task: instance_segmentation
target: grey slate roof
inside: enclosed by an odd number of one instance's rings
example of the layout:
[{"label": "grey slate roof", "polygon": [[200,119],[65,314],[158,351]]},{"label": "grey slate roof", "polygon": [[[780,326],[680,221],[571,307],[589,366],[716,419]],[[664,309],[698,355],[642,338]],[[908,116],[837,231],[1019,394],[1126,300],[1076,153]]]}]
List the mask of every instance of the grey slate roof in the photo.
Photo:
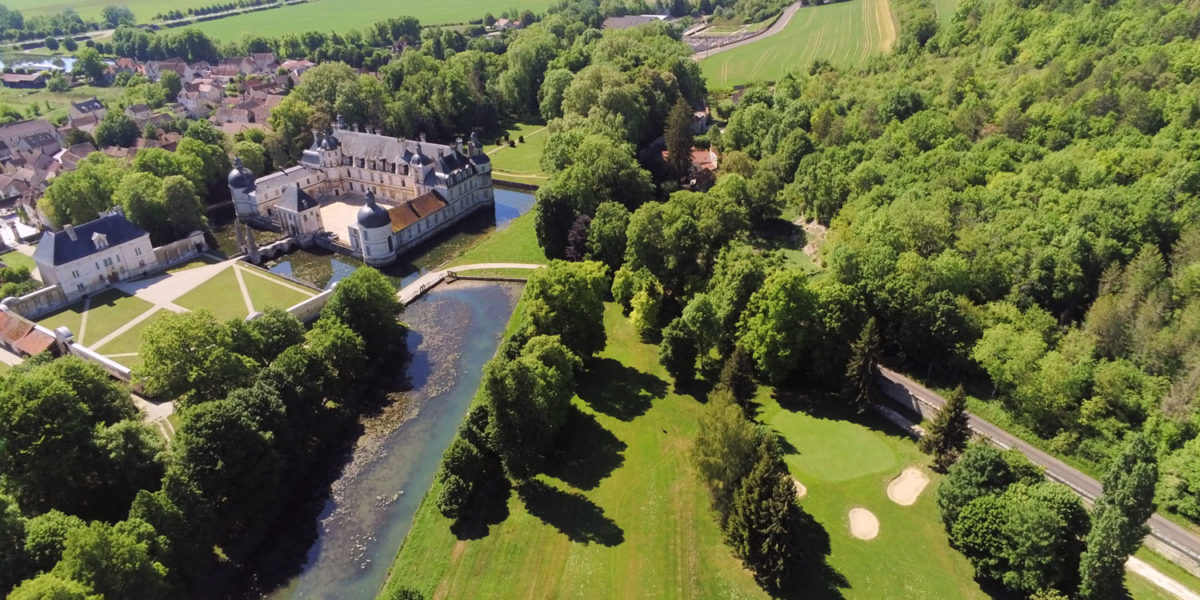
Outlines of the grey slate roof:
[{"label": "grey slate roof", "polygon": [[300,188],[298,183],[285,188],[283,195],[277,206],[290,211],[298,213],[315,207],[320,204],[307,193]]},{"label": "grey slate roof", "polygon": [[44,233],[33,255],[35,262],[57,266],[69,263],[94,254],[98,250],[92,240],[93,234],[100,233],[106,236],[109,248],[149,235],[118,213],[111,213],[74,228],[76,240],[72,240],[66,231],[52,232],[48,231]]},{"label": "grey slate roof", "polygon": [[87,114],[104,108],[103,103],[96,98],[94,96],[92,99],[84,100],[83,102],[73,103],[74,108],[81,113]]}]

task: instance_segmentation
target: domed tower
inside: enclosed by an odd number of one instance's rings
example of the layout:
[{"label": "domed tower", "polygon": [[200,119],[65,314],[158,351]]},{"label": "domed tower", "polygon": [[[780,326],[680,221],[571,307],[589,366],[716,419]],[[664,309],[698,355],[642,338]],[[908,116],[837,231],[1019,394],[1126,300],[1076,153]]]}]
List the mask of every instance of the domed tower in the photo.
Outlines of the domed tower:
[{"label": "domed tower", "polygon": [[394,245],[392,234],[391,219],[387,211],[376,203],[374,192],[369,190],[366,195],[367,204],[361,208],[358,213],[356,222],[357,236],[352,231],[352,243],[360,252],[365,263],[372,266],[379,266],[391,263],[395,258]]},{"label": "domed tower", "polygon": [[235,158],[232,169],[228,176],[227,180],[236,214],[239,218],[258,217],[258,210],[255,191],[255,177],[254,173],[245,168],[240,158]]}]

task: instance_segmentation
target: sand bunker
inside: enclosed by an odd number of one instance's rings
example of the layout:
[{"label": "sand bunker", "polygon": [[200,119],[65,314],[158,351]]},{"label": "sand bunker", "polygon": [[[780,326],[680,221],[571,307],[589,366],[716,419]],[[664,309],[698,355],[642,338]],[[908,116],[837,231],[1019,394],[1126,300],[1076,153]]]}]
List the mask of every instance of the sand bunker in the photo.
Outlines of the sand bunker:
[{"label": "sand bunker", "polygon": [[854,508],[849,511],[850,527],[851,534],[858,539],[866,540],[870,540],[878,536],[880,524],[876,516],[868,510],[863,508]]},{"label": "sand bunker", "polygon": [[887,494],[890,499],[900,505],[907,506],[914,504],[930,481],[928,477],[921,469],[914,467],[907,467],[901,474],[890,482],[887,488]]},{"label": "sand bunker", "polygon": [[797,498],[804,498],[807,493],[806,487],[797,479],[793,478],[793,481],[796,493]]}]

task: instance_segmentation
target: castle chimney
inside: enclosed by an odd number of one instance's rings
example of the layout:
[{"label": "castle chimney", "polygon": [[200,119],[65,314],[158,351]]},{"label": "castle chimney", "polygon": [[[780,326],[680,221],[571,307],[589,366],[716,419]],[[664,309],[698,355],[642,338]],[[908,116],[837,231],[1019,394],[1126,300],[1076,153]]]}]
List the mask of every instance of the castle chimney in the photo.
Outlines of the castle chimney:
[{"label": "castle chimney", "polygon": [[421,142],[426,142],[426,136],[425,132],[421,132],[419,137]]},{"label": "castle chimney", "polygon": [[78,239],[75,231],[72,224],[65,224],[64,229],[71,241],[77,241]]}]

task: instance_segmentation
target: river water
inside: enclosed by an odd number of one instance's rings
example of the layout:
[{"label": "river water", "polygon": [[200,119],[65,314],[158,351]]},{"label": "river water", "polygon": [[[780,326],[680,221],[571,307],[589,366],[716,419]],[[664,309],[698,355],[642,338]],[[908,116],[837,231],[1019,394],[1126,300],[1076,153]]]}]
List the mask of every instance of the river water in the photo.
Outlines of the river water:
[{"label": "river water", "polygon": [[[317,539],[308,552],[300,573],[265,598],[280,600],[298,598],[373,599],[381,588],[390,566],[411,525],[412,519],[479,385],[482,367],[494,354],[521,290],[519,284],[461,282],[440,286],[406,308],[403,319],[410,327],[408,343],[412,358],[407,371],[412,390],[401,393],[383,413],[369,419],[347,465],[333,485],[317,525]],[[532,195],[497,188],[495,214],[485,213],[386,271],[395,286],[401,285],[438,266],[487,234],[502,228],[532,207]],[[349,274],[360,263],[347,257],[330,253],[296,252],[268,265],[272,270],[308,280],[323,287]]]}]

